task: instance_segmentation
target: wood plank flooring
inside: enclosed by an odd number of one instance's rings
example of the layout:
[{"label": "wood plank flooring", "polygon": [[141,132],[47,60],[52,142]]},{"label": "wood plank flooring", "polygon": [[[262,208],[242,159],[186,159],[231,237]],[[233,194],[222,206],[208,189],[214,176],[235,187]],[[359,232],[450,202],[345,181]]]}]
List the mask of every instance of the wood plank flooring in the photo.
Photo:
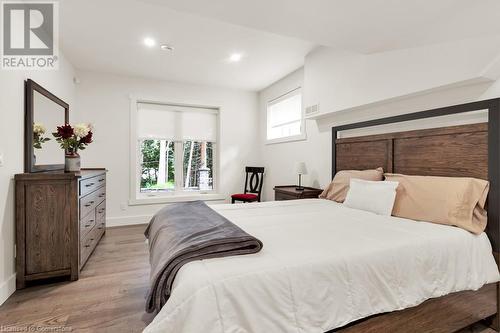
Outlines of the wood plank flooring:
[{"label": "wood plank flooring", "polygon": [[[28,288],[14,293],[0,308],[0,331],[78,332],[120,333],[139,332],[152,320],[152,316],[144,311],[146,293],[148,288],[149,272],[148,252],[143,233],[145,225],[107,229],[105,235],[82,271],[81,278],[74,282],[62,282]],[[459,333],[486,333],[495,332],[478,323],[470,328]],[[39,330],[29,330],[38,326]]]},{"label": "wood plank flooring", "polygon": [[0,331],[6,331],[11,327],[21,328],[38,326],[45,327],[51,327],[56,331],[89,332],[140,332],[152,320],[152,316],[145,313],[144,309],[149,277],[149,267],[148,252],[143,233],[145,226],[133,226],[120,228],[111,228],[107,230],[105,235],[82,271],[80,279],[74,282],[61,282],[48,285],[32,287],[15,292],[0,308]]}]

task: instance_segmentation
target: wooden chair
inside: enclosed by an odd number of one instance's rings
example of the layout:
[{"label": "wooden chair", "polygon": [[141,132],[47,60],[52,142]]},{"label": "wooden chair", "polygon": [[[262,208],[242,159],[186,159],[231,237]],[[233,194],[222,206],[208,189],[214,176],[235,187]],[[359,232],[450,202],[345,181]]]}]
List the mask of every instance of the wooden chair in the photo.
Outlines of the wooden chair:
[{"label": "wooden chair", "polygon": [[235,201],[250,202],[261,202],[261,194],[263,183],[264,167],[245,167],[246,174],[245,185],[244,189],[244,193],[238,194],[234,194],[231,196],[233,205]]}]

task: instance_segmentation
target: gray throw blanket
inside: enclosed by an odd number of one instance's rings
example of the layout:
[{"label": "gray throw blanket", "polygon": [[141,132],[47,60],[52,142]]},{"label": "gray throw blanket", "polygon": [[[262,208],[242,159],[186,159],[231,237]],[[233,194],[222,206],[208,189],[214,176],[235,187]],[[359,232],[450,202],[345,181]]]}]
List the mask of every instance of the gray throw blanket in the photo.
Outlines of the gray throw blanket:
[{"label": "gray throw blanket", "polygon": [[185,264],[192,261],[211,258],[232,256],[255,253],[260,251],[263,245],[261,241],[245,232],[237,226],[210,208],[203,201],[196,201],[169,205],[160,210],[151,220],[145,232],[145,236],[149,241],[151,272],[150,288],[147,299],[146,312],[158,312],[170,297],[173,281],[180,268]]}]

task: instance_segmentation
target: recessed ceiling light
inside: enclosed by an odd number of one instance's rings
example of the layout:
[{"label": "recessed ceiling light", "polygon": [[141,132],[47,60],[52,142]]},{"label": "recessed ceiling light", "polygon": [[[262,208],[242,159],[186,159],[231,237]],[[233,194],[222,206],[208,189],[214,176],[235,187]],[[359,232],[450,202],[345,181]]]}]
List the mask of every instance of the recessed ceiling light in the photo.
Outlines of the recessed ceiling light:
[{"label": "recessed ceiling light", "polygon": [[144,43],[146,46],[151,48],[155,46],[156,44],[156,43],[155,39],[151,38],[150,39],[149,37],[144,39]]},{"label": "recessed ceiling light", "polygon": [[174,47],[170,45],[166,44],[162,44],[161,46],[160,44],[160,49],[164,51],[173,51],[174,49]]},{"label": "recessed ceiling light", "polygon": [[229,60],[231,62],[238,62],[242,59],[243,55],[240,53],[234,53],[230,55]]}]

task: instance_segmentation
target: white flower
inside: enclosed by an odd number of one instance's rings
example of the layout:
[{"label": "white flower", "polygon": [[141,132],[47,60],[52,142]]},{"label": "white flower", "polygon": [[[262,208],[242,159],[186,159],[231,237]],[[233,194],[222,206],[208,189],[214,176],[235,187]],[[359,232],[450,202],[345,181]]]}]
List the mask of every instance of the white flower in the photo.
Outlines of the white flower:
[{"label": "white flower", "polygon": [[81,124],[76,124],[74,127],[74,133],[78,138],[82,138],[88,135],[90,128],[88,124],[84,123],[79,123]]},{"label": "white flower", "polygon": [[33,132],[40,135],[45,133],[46,131],[46,130],[45,126],[41,123],[34,123],[33,126]]}]

